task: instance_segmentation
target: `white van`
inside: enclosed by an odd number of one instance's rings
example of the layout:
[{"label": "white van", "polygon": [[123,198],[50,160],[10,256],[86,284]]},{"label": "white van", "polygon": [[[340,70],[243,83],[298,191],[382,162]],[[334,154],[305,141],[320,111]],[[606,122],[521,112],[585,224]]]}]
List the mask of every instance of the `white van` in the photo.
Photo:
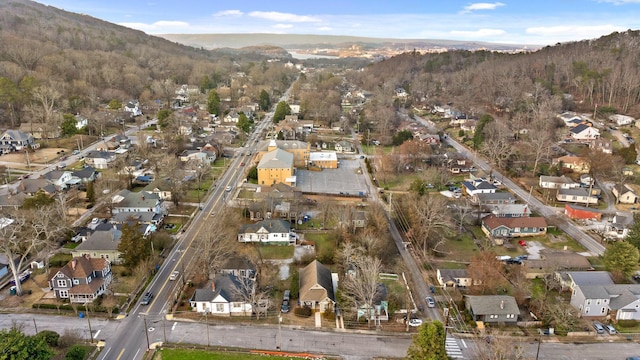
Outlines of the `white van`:
[{"label": "white van", "polygon": [[179,271],[175,270],[177,271],[174,271],[170,274],[169,279],[171,281],[175,281],[177,279],[179,275]]}]

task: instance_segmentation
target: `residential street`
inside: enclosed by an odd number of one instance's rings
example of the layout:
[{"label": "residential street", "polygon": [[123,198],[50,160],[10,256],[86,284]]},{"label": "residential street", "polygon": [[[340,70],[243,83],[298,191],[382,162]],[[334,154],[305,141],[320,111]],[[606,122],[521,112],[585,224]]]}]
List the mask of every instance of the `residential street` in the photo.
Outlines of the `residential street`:
[{"label": "residential street", "polygon": [[[494,175],[498,175],[504,186],[506,187],[538,213],[545,218],[554,218],[559,228],[579,243],[595,256],[604,254],[605,247],[592,237],[584,232],[564,216],[562,208],[556,208],[545,205],[522,188],[503,174],[493,168],[485,161],[456,141],[447,136],[445,142],[449,144],[461,154],[470,159],[475,163],[476,167],[488,173],[493,172]],[[437,131],[435,124],[428,120],[415,116],[415,119],[432,131]]]}]

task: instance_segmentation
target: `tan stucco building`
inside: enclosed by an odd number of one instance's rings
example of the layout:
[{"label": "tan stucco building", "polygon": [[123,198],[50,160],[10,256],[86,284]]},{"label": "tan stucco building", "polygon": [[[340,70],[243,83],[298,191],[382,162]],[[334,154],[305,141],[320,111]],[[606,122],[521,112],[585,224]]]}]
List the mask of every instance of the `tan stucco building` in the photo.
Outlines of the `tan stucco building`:
[{"label": "tan stucco building", "polygon": [[271,151],[278,148],[292,154],[293,156],[293,167],[305,167],[308,165],[310,154],[310,143],[294,140],[271,140],[262,142],[258,147],[257,161],[261,161],[262,156]]},{"label": "tan stucco building", "polygon": [[264,154],[261,158],[257,167],[258,177],[258,184],[263,185],[272,185],[282,183],[289,185],[294,186],[296,181],[294,174],[294,155],[286,151],[276,147],[276,148]]}]

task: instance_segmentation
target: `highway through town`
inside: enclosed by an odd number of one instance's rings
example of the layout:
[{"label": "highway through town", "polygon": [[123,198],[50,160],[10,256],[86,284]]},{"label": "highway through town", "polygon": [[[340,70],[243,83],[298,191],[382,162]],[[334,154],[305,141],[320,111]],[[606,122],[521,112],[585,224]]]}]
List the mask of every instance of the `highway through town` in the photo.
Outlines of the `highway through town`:
[{"label": "highway through town", "polygon": [[[450,145],[458,152],[475,163],[476,167],[488,174],[493,174],[494,177],[499,174],[498,178],[504,185],[524,202],[529,204],[530,208],[537,212],[542,216],[546,218],[553,218],[557,220],[556,225],[568,235],[579,243],[593,255],[598,256],[604,253],[605,247],[592,237],[585,233],[563,215],[563,209],[551,207],[544,204],[539,200],[503,174],[497,170],[492,168],[487,162],[478,156],[472,151],[447,135],[445,142]],[[437,132],[438,130],[433,122],[415,116],[414,118],[429,129],[431,131]]]}]

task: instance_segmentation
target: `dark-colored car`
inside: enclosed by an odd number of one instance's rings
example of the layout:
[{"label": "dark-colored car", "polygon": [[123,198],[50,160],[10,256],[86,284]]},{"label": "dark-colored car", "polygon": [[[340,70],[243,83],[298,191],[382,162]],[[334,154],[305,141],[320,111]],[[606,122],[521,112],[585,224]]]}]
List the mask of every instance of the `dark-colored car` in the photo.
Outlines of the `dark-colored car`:
[{"label": "dark-colored car", "polygon": [[151,301],[153,298],[153,294],[150,292],[146,292],[143,296],[141,302],[142,305],[149,305]]},{"label": "dark-colored car", "polygon": [[289,300],[283,300],[281,307],[281,312],[284,313],[288,313],[290,310]]}]

